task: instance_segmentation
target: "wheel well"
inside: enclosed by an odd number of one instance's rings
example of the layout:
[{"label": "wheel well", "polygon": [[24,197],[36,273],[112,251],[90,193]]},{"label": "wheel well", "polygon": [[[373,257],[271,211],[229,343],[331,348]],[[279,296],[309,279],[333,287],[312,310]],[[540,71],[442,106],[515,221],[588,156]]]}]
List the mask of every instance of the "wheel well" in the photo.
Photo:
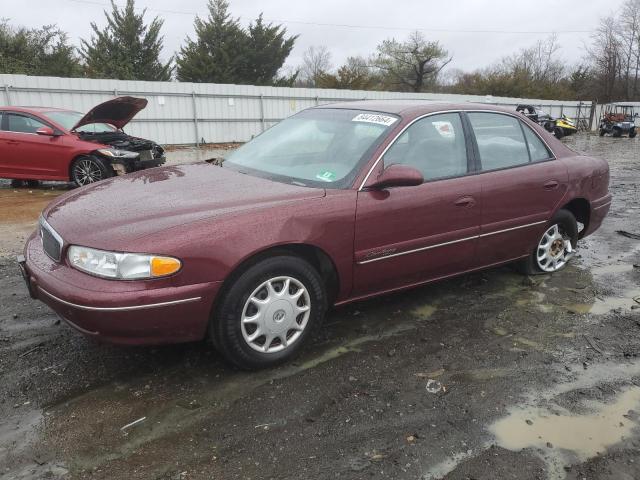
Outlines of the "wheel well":
[{"label": "wheel well", "polygon": [[323,279],[325,285],[328,298],[328,304],[332,305],[339,292],[339,277],[334,263],[327,253],[318,247],[307,244],[283,244],[266,249],[257,253],[246,259],[235,268],[231,274],[227,276],[218,295],[223,294],[230,286],[236,278],[249,268],[264,259],[279,254],[287,254],[299,257],[310,263],[320,274]]},{"label": "wheel well", "polygon": [[582,238],[582,233],[585,232],[589,225],[590,215],[590,204],[586,199],[582,198],[576,198],[571,201],[561,208],[567,210],[573,214],[577,221],[583,224],[584,228],[580,231],[579,238]]}]

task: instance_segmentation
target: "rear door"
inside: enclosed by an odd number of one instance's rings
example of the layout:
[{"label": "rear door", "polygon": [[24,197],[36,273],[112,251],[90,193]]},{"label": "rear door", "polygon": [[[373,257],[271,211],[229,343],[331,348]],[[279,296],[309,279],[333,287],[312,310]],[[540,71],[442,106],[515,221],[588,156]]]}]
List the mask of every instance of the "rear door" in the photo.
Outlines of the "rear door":
[{"label": "rear door", "polygon": [[540,137],[528,126],[514,115],[489,112],[468,112],[467,116],[475,142],[475,151],[479,161],[479,170],[478,178],[481,184],[482,199],[481,227],[475,266],[487,266],[508,261],[528,254],[536,243],[550,217],[567,190],[568,178],[566,166],[560,161],[555,159],[551,151]]},{"label": "rear door", "polygon": [[464,127],[459,113],[447,113],[428,116],[415,122],[394,142],[381,159],[385,167],[394,164],[409,165],[421,171],[426,181],[418,186],[389,188],[380,190],[362,190],[358,191],[355,240],[354,296],[361,296],[411,285],[465,271],[472,265],[480,219],[480,185],[474,175],[469,175],[471,146],[466,142]]},{"label": "rear door", "polygon": [[52,136],[40,135],[36,133],[37,129],[44,126],[53,127],[41,119],[29,114],[18,112],[5,111],[2,120],[3,157],[2,162],[4,173],[19,178],[47,179],[68,178],[68,170],[70,150],[68,139],[63,136]]}]

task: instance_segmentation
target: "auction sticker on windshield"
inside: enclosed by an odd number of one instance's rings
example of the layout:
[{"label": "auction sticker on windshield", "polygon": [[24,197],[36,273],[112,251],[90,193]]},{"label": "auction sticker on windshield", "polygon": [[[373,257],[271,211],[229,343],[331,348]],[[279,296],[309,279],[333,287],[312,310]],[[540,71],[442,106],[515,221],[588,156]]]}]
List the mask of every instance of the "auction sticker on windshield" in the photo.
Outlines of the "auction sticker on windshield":
[{"label": "auction sticker on windshield", "polygon": [[389,126],[396,122],[397,118],[390,116],[378,114],[362,113],[352,119],[352,121],[357,122],[362,122],[380,124],[380,125]]}]

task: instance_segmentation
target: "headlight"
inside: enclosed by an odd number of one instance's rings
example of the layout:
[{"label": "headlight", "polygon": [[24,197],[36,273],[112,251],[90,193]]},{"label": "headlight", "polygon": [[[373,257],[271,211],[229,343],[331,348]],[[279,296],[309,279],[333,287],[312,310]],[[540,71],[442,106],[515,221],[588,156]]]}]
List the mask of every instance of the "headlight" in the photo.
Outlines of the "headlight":
[{"label": "headlight", "polygon": [[132,159],[136,158],[140,155],[135,152],[116,149],[108,148],[106,149],[98,149],[97,152],[105,156],[113,158],[126,159]]},{"label": "headlight", "polygon": [[170,275],[180,270],[181,264],[180,260],[170,257],[141,254],[111,252],[73,245],[69,247],[67,256],[70,263],[76,269],[95,275],[108,278],[129,280],[134,279],[144,279],[157,278]]}]

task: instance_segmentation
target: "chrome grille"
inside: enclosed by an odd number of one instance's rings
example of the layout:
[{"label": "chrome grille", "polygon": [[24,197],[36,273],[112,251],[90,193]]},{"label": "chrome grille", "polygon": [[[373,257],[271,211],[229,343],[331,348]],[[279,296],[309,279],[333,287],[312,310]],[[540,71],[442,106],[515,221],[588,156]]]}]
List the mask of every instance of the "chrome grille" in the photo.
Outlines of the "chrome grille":
[{"label": "chrome grille", "polygon": [[41,219],[40,224],[40,232],[44,251],[49,257],[58,262],[61,260],[61,255],[63,244],[62,239],[44,219]]}]

